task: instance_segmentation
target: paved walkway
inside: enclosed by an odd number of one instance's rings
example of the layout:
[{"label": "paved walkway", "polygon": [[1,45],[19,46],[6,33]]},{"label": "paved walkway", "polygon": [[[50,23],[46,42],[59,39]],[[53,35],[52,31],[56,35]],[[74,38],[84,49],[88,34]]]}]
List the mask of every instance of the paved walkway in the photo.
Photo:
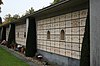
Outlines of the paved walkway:
[{"label": "paved walkway", "polygon": [[29,64],[31,66],[40,66],[38,65],[37,64],[32,62],[33,61],[28,60],[24,57],[21,55],[17,53],[15,53],[17,52],[4,46],[0,45],[0,47],[4,48],[4,49],[18,58]]}]

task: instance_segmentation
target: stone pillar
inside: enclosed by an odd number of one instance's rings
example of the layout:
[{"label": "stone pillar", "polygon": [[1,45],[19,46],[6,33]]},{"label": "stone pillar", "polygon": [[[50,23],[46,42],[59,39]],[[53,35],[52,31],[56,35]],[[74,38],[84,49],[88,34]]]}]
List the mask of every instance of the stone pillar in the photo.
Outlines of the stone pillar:
[{"label": "stone pillar", "polygon": [[90,0],[90,66],[100,66],[100,0]]}]

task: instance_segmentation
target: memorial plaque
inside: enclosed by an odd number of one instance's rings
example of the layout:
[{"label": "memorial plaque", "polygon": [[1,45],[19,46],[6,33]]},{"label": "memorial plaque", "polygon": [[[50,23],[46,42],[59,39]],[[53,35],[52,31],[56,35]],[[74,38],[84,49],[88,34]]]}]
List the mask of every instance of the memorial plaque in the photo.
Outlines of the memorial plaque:
[{"label": "memorial plaque", "polygon": [[48,39],[46,37],[48,36],[44,34],[44,40]]},{"label": "memorial plaque", "polygon": [[58,22],[56,23],[55,24],[55,28],[59,28],[59,22]]},{"label": "memorial plaque", "polygon": [[80,18],[85,17],[87,17],[87,14],[88,10],[87,9],[85,10],[81,10],[80,13]]},{"label": "memorial plaque", "polygon": [[[54,32],[52,28],[50,31],[50,34],[54,34]],[[47,33],[47,31],[45,30],[46,35]]]},{"label": "memorial plaque", "polygon": [[51,42],[51,46],[54,47],[55,45],[55,44],[52,40]]},{"label": "memorial plaque", "polygon": [[85,26],[86,24],[86,18],[82,18],[81,20],[80,18],[80,26]]},{"label": "memorial plaque", "polygon": [[60,49],[58,48],[54,48],[56,54],[59,54],[60,53]]},{"label": "memorial plaque", "polygon": [[66,46],[65,42],[59,42],[60,49],[61,48],[65,48]]},{"label": "memorial plaque", "polygon": [[66,27],[71,27],[71,21],[66,21]]},{"label": "memorial plaque", "polygon": [[44,23],[43,28],[44,29],[46,29],[46,25]]},{"label": "memorial plaque", "polygon": [[71,34],[71,28],[66,28],[66,32],[64,33],[68,34]]},{"label": "memorial plaque", "polygon": [[77,12],[73,12],[72,15],[72,19],[80,18],[79,17],[80,14],[78,10]]},{"label": "memorial plaque", "polygon": [[70,20],[71,18],[71,13],[67,13],[69,14],[66,14],[66,20]]},{"label": "memorial plaque", "polygon": [[59,47],[59,42],[55,42],[55,47]]},{"label": "memorial plaque", "polygon": [[55,23],[53,23],[52,26],[52,28],[55,28]]},{"label": "memorial plaque", "polygon": [[72,50],[71,56],[72,54],[72,58],[80,59],[80,57],[79,52],[73,51]]},{"label": "memorial plaque", "polygon": [[71,42],[71,36],[66,36],[66,42]]},{"label": "memorial plaque", "polygon": [[55,52],[55,48],[53,47],[51,47],[51,52],[54,53]]},{"label": "memorial plaque", "polygon": [[59,32],[61,31],[59,29],[55,29],[54,32],[56,34],[61,34]]},{"label": "memorial plaque", "polygon": [[76,42],[79,43],[79,36],[72,36],[71,39],[72,42]]},{"label": "memorial plaque", "polygon": [[51,45],[49,40],[48,42],[47,40],[47,46],[50,46]]},{"label": "memorial plaque", "polygon": [[58,41],[59,41],[60,37],[59,35],[55,35],[55,40]]},{"label": "memorial plaque", "polygon": [[80,26],[80,20],[78,19],[73,20],[71,22],[71,26],[74,27]]},{"label": "memorial plaque", "polygon": [[72,32],[70,33],[75,34],[79,34],[79,27],[75,28],[72,28]]},{"label": "memorial plaque", "polygon": [[50,39],[53,40],[53,35],[52,36],[51,34]]},{"label": "memorial plaque", "polygon": [[59,22],[59,27],[65,27],[65,21],[61,22]]},{"label": "memorial plaque", "polygon": [[47,51],[50,52],[51,52],[51,47],[46,47]]},{"label": "memorial plaque", "polygon": [[75,50],[80,51],[80,44],[78,44],[72,43],[72,50]]},{"label": "memorial plaque", "polygon": [[67,57],[71,57],[71,50],[64,50],[66,51],[66,55]]},{"label": "memorial plaque", "polygon": [[62,21],[66,20],[66,15],[61,15],[60,17],[60,21]]},{"label": "memorial plaque", "polygon": [[86,27],[80,27],[80,34],[83,34],[84,36],[85,28]]},{"label": "memorial plaque", "polygon": [[65,49],[60,49],[60,55],[64,55],[65,57]]},{"label": "memorial plaque", "polygon": [[71,49],[71,43],[66,43],[66,49]]}]

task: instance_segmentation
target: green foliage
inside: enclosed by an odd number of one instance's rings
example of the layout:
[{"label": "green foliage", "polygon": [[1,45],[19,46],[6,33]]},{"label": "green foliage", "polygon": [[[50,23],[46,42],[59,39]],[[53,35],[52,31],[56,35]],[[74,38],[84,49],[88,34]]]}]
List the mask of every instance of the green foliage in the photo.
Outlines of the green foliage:
[{"label": "green foliage", "polygon": [[10,15],[12,14],[7,14],[7,16],[6,14],[4,19],[5,21],[3,22],[11,22],[21,17],[17,14],[16,14],[12,16]]},{"label": "green foliage", "polygon": [[0,46],[0,66],[30,66],[28,64],[14,56],[2,48]]},{"label": "green foliage", "polygon": [[25,14],[26,15],[34,13],[34,10],[32,6],[28,11],[27,9]]},{"label": "green foliage", "polygon": [[17,14],[15,14],[14,16],[13,14],[13,19],[17,19],[21,17]]},{"label": "green foliage", "polygon": [[60,2],[62,0],[54,0],[52,4],[54,4]]}]

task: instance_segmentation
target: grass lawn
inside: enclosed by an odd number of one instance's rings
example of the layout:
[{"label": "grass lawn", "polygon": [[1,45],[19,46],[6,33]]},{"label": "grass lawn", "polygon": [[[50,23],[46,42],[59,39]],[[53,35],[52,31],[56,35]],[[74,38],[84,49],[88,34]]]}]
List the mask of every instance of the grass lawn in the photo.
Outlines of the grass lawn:
[{"label": "grass lawn", "polygon": [[0,46],[0,66],[30,66],[28,64],[14,56],[13,55],[2,48]]}]

